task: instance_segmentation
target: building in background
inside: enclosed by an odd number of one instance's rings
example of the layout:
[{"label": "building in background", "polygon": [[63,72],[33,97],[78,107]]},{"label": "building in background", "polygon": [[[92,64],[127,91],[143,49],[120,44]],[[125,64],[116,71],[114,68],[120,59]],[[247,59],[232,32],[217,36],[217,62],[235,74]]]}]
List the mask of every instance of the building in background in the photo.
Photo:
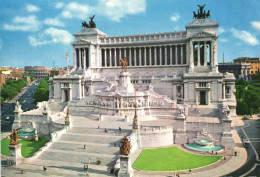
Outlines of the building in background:
[{"label": "building in background", "polygon": [[2,88],[5,83],[5,75],[1,73],[1,70],[0,73],[0,88]]},{"label": "building in background", "polygon": [[42,79],[48,76],[49,76],[49,69],[44,66],[25,66],[24,69],[26,73],[30,74],[34,74],[36,80],[37,79]]},{"label": "building in background", "polygon": [[250,63],[251,65],[251,70],[250,68],[251,75],[256,74],[260,69],[260,60],[259,56],[258,58],[240,57],[242,58],[238,58],[233,61],[236,63]]},{"label": "building in background", "polygon": [[[52,68],[50,71],[50,77],[58,76],[62,76],[66,74],[66,68]],[[71,66],[68,67],[70,72],[71,69]]]},{"label": "building in background", "polygon": [[219,63],[218,68],[220,70],[218,71],[223,73],[223,67],[224,67],[224,73],[229,72],[229,73],[233,73],[234,74],[236,79],[239,80],[251,80],[251,74],[250,70],[251,68],[251,64],[249,63],[224,63],[224,66],[223,66],[223,63]]},{"label": "building in background", "polygon": [[23,70],[25,69],[13,68],[10,74],[9,79],[15,79],[15,80],[23,78],[23,75],[25,71]]}]

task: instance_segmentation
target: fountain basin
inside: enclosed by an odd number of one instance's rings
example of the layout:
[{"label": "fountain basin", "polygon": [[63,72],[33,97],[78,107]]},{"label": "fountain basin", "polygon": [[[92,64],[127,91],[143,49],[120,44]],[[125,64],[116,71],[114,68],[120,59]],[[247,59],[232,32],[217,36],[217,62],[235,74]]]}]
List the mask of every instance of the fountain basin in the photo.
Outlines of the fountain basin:
[{"label": "fountain basin", "polygon": [[195,144],[203,146],[213,145],[213,142],[209,140],[203,139],[198,139],[200,140],[195,140]]}]

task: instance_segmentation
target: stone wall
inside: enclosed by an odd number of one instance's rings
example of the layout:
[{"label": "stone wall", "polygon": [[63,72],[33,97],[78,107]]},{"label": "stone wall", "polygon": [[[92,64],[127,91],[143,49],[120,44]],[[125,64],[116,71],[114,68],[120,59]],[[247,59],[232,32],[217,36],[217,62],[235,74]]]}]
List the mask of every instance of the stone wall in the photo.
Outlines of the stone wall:
[{"label": "stone wall", "polygon": [[173,131],[172,127],[156,127],[152,128],[143,128],[139,130],[139,136],[140,144],[140,148],[145,148],[158,147],[172,145],[173,143]]}]

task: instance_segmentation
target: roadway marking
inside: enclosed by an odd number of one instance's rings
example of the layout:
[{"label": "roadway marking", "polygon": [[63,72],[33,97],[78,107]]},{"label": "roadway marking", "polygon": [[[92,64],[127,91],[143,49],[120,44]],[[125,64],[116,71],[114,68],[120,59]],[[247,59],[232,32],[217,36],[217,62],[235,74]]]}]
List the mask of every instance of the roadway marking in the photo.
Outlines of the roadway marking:
[{"label": "roadway marking", "polygon": [[[248,140],[249,141],[256,156],[256,161],[259,161],[259,157],[257,152],[254,147],[249,138],[244,130],[244,127],[242,127],[243,128],[241,128],[245,136]],[[244,174],[240,176],[242,177],[247,176],[249,174],[253,171],[254,171],[258,164],[259,166],[260,164],[255,163],[253,167],[247,172]],[[245,126],[245,127],[249,127],[249,124],[246,120],[247,126]]]},{"label": "roadway marking", "polygon": [[240,176],[242,177],[246,176],[252,172],[254,170],[256,170],[254,169],[258,166],[256,165],[260,165],[260,164],[255,163],[255,164],[249,171],[242,175]]},{"label": "roadway marking", "polygon": [[241,128],[244,134],[250,143],[254,152],[256,156],[256,161],[259,161],[259,157],[257,152],[254,147],[249,138],[244,130],[243,126],[242,128]]}]

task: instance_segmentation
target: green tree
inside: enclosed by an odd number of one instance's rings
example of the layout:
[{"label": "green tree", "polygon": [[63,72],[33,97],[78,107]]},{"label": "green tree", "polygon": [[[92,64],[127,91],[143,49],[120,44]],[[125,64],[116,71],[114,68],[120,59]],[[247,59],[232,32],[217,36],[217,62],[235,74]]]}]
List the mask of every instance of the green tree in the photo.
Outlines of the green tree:
[{"label": "green tree", "polygon": [[37,87],[33,97],[34,99],[34,101],[35,103],[43,101],[47,101],[49,97],[48,84],[46,79],[43,79]]},{"label": "green tree", "polygon": [[0,96],[1,104],[3,104],[4,100],[4,99],[5,98],[1,97]]}]

